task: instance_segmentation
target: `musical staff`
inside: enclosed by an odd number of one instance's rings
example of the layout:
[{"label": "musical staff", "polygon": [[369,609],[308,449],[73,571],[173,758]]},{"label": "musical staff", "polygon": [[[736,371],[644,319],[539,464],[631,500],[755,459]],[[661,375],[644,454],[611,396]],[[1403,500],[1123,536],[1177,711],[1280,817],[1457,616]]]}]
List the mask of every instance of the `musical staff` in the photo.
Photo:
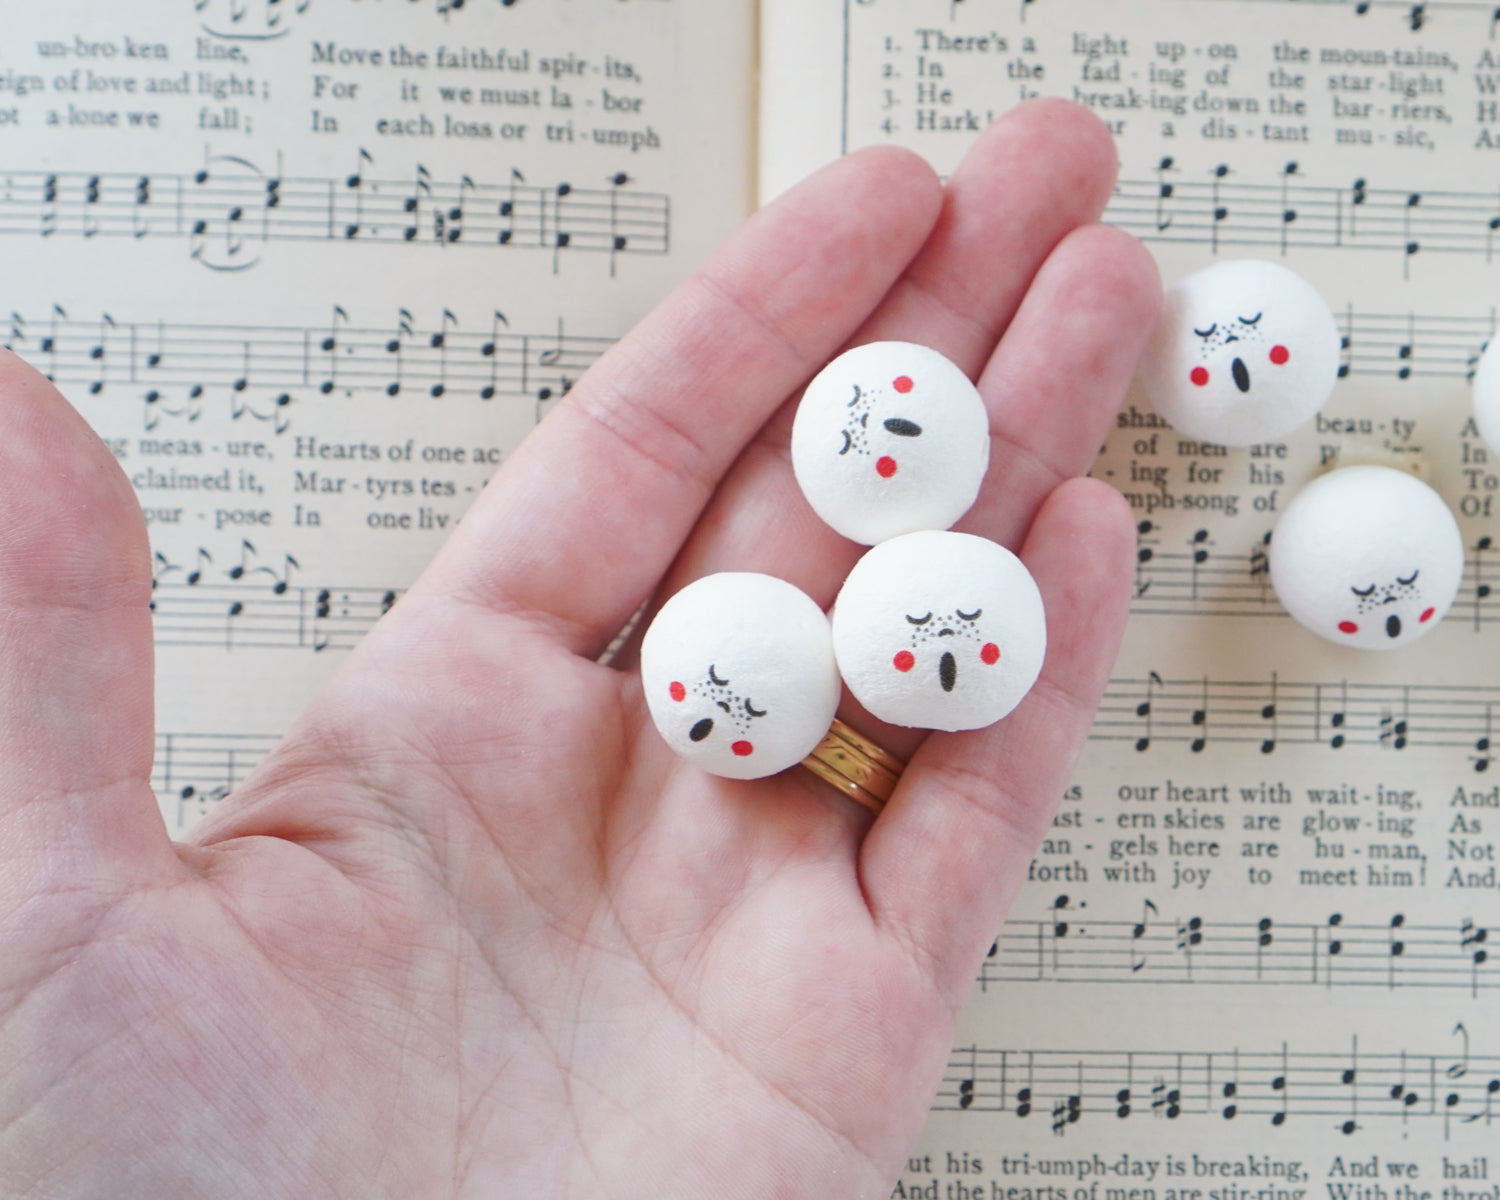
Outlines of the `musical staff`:
[{"label": "musical staff", "polygon": [[387,327],[353,326],[345,309],[335,305],[329,323],[320,328],[118,321],[107,315],[99,320],[74,319],[55,305],[44,318],[11,313],[5,347],[29,359],[63,389],[75,384],[95,394],[122,389],[141,404],[148,432],[168,418],[197,420],[205,395],[218,394],[229,400],[231,417],[270,421],[278,434],[290,427],[292,403],[321,396],[371,394],[394,398],[405,390],[428,397],[493,399],[498,395],[526,397],[541,407],[565,393],[614,339],[567,334],[560,321],[551,333],[511,333],[499,312],[483,327],[465,331],[452,311],[444,308],[432,329],[419,327],[411,313],[402,309]]},{"label": "musical staff", "polygon": [[157,733],[152,786],[164,811],[175,812],[178,829],[183,828],[194,819],[203,816],[237,786],[277,743],[279,736],[269,734],[178,733]]},{"label": "musical staff", "polygon": [[1269,916],[1212,920],[1196,916],[1164,920],[1153,902],[1146,900],[1141,920],[1102,917],[1059,922],[1055,908],[1038,920],[1011,917],[976,976],[982,992],[992,985],[1033,983],[1190,985],[1194,984],[1303,986],[1320,988],[1453,989],[1475,996],[1500,987],[1500,971],[1489,965],[1488,929],[1470,919],[1445,923],[1418,921],[1401,912],[1383,920],[1355,921],[1338,912],[1321,922]]},{"label": "musical staff", "polygon": [[[1130,743],[1140,754],[1160,745],[1185,745],[1196,754],[1210,746],[1251,745],[1267,756],[1286,746],[1321,746],[1335,752],[1361,745],[1399,754],[1415,749],[1447,753],[1479,774],[1488,771],[1494,709],[1500,702],[1500,687],[1449,685],[1293,681],[1274,675],[1261,680],[1165,679],[1154,673],[1147,678],[1112,678],[1089,735],[1092,741]],[[1141,697],[1150,695],[1150,738],[1142,738]]]},{"label": "musical staff", "polygon": [[339,177],[300,177],[265,173],[255,162],[236,156],[211,156],[196,173],[8,171],[0,174],[0,235],[188,240],[191,257],[212,270],[233,272],[252,268],[269,243],[319,241],[433,245],[448,248],[543,249],[552,252],[555,270],[569,251],[607,254],[612,271],[620,254],[667,254],[670,244],[670,199],[667,195],[634,191],[626,173],[607,175],[604,187],[581,187],[571,183],[527,184],[515,173],[505,185],[468,178],[437,180],[419,166],[416,182],[372,177],[373,159],[361,150],[357,170]]},{"label": "musical staff", "polygon": [[[1247,552],[1210,551],[1211,541],[1196,534],[1179,549],[1164,548],[1161,528],[1149,520],[1137,524],[1137,551],[1131,610],[1133,616],[1282,617],[1286,614],[1269,583],[1269,531],[1253,540]],[[1477,633],[1500,620],[1500,599],[1492,583],[1494,565],[1485,558],[1494,551],[1491,539],[1484,536],[1466,550],[1465,574],[1453,608],[1453,625]]]},{"label": "musical staff", "polygon": [[[1496,1115],[1496,1099],[1500,1092],[1500,1055],[1473,1055],[1466,1034],[1450,1049],[1372,1051],[1354,1035],[1345,1049],[1294,1049],[1286,1042],[1277,1049],[1212,1051],[1198,1050],[990,1049],[974,1046],[954,1051],[933,1107],[935,1111],[1002,1114],[1024,1120],[1040,1112],[1058,1137],[1087,1120],[1211,1120],[1281,1127],[1312,1122],[1346,1136],[1380,1132],[1389,1121],[1442,1120],[1445,1138],[1465,1137],[1470,1126],[1488,1131]],[[1150,1079],[1150,1103],[1137,1106],[1129,1102],[1138,1078]],[[1023,1077],[1028,1085],[1012,1094],[1006,1084]],[[1275,1164],[1284,1173],[1294,1164]]]},{"label": "musical staff", "polygon": [[[1493,0],[1229,0],[1241,3],[1296,3],[1302,6],[1316,5],[1350,9],[1354,17],[1364,18],[1374,10],[1388,10],[1400,15],[1402,28],[1412,33],[1421,32],[1435,13],[1473,14],[1485,18],[1491,37],[1500,23],[1500,5]],[[1227,0],[1213,0],[1222,4]]]},{"label": "musical staff", "polygon": [[1222,163],[1198,176],[1177,169],[1169,185],[1163,179],[1165,163],[1158,163],[1149,176],[1121,178],[1104,218],[1145,241],[1205,245],[1215,254],[1227,248],[1259,248],[1284,255],[1298,248],[1339,248],[1387,252],[1399,258],[1406,273],[1418,255],[1459,253],[1493,258],[1495,195],[1485,190],[1435,190],[1374,186],[1362,177],[1340,185],[1313,182],[1292,163],[1271,179],[1256,181]]},{"label": "musical staff", "polygon": [[296,561],[287,557],[282,567],[230,568],[223,583],[209,581],[202,567],[208,552],[200,551],[193,569],[169,562],[161,553],[156,554],[152,605],[155,641],[159,647],[214,647],[232,651],[252,649],[348,650],[397,602],[399,590],[368,587],[327,587],[291,584]]}]

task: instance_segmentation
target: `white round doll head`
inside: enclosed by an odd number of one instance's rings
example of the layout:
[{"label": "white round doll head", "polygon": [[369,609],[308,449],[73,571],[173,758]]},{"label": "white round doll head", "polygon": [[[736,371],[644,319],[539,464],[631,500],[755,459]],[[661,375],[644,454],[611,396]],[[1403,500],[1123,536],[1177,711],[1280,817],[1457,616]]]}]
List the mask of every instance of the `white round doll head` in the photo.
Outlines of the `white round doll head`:
[{"label": "white round doll head", "polygon": [[1473,378],[1472,389],[1475,422],[1481,437],[1493,451],[1500,454],[1500,348],[1500,336],[1491,339],[1480,358]]},{"label": "white round doll head", "polygon": [[1233,447],[1278,439],[1311,418],[1327,400],[1337,381],[1341,339],[1332,313],[1318,292],[1297,274],[1273,262],[1231,259],[1192,273],[1166,291],[1164,307],[1142,360],[1141,378],[1158,414],[1176,429],[1200,440]]},{"label": "white round doll head", "polygon": [[756,779],[782,771],[806,758],[829,730],[842,692],[827,618],[811,598],[786,581],[755,573],[721,573],[702,578],[681,590],[664,605],[643,637],[641,671],[647,705],[659,733],[677,754],[711,774],[737,779]]},{"label": "white round doll head", "polygon": [[1041,596],[1028,571],[1012,553],[988,539],[954,532],[920,531],[875,545],[854,567],[839,595],[833,611],[833,640],[840,671],[854,696],[878,719],[897,725],[950,731],[985,727],[1004,717],[1018,704],[1038,677],[1045,653],[1046,631]]},{"label": "white round doll head", "polygon": [[1447,612],[1457,593],[1464,565],[1464,549],[1458,525],[1443,499],[1429,486],[1408,473],[1384,466],[1358,465],[1335,470],[1312,481],[1295,496],[1275,526],[1269,554],[1270,578],[1279,599],[1295,620],[1333,643],[1383,651],[1403,646],[1432,629]]},{"label": "white round doll head", "polygon": [[880,342],[857,347],[836,358],[810,382],[798,406],[791,436],[792,463],[799,485],[815,512],[841,535],[869,545],[918,529],[947,529],[974,504],[989,461],[989,420],[978,390],[957,366],[932,349],[910,343]]}]

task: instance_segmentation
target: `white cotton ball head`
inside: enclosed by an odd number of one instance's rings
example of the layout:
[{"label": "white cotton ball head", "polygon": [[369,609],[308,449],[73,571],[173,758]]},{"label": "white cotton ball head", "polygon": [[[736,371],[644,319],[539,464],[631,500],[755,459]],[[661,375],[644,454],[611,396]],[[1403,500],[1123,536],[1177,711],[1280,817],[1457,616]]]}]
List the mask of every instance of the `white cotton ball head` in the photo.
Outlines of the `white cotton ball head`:
[{"label": "white cotton ball head", "polygon": [[1464,565],[1463,539],[1451,511],[1436,491],[1412,475],[1386,466],[1361,465],[1337,469],[1312,481],[1294,497],[1275,526],[1269,553],[1270,577],[1278,597],[1291,616],[1313,632],[1337,644],[1368,650],[1391,650],[1408,644],[1436,627],[1457,596]]},{"label": "white cotton ball head", "polygon": [[1163,310],[1142,360],[1141,379],[1158,414],[1176,429],[1202,441],[1230,446],[1243,446],[1278,439],[1310,420],[1331,395],[1338,377],[1341,338],[1331,310],[1317,291],[1297,274],[1279,264],[1257,260],[1228,260],[1192,273],[1167,290]]},{"label": "white cotton ball head", "polygon": [[1480,435],[1494,453],[1500,453],[1500,348],[1500,337],[1492,338],[1481,356],[1474,375],[1472,387],[1474,418]]},{"label": "white cotton ball head", "polygon": [[641,671],[647,705],[656,728],[673,751],[710,774],[740,780],[763,778],[797,764],[816,747],[832,725],[841,693],[828,618],[811,598],[784,580],[756,573],[721,573],[702,578],[681,590],[663,606],[642,640]]},{"label": "white cotton ball head", "polygon": [[792,464],[800,488],[819,517],[844,537],[868,546],[916,530],[949,528],[974,504],[989,462],[989,420],[979,392],[961,369],[931,348],[903,342],[877,342],[848,351],[831,362],[809,384],[797,409],[791,437]]},{"label": "white cotton ball head", "polygon": [[1029,572],[1015,555],[988,539],[954,532],[920,531],[880,543],[864,555],[847,578],[833,609],[833,640],[840,671],[852,694],[879,720],[902,726],[950,731],[983,728],[1010,714],[1036,681],[1045,655],[1046,629],[1042,598]]}]

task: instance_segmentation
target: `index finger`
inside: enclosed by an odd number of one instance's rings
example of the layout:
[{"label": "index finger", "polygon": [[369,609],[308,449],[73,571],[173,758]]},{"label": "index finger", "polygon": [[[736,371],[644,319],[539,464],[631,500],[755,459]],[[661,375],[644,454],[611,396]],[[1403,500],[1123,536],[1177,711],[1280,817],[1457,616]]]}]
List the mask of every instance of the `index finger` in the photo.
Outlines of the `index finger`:
[{"label": "index finger", "polygon": [[653,591],[731,463],[772,412],[859,327],[924,243],[941,206],[941,186],[926,163],[905,151],[881,149],[857,153],[826,168],[757,215],[704,267],[599,361],[490,483],[416,587],[536,620],[576,652],[597,652]]}]

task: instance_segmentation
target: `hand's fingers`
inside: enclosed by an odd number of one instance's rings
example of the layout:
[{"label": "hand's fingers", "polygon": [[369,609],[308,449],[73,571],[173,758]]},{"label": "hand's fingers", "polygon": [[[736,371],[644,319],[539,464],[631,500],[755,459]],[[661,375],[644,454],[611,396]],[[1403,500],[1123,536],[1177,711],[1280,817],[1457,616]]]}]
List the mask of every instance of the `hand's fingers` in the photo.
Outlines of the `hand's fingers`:
[{"label": "hand's fingers", "polygon": [[1048,653],[1037,686],[1008,718],[983,731],[930,735],[908,766],[897,792],[867,836],[860,855],[863,883],[876,921],[907,944],[957,1005],[968,992],[979,956],[994,937],[1068,781],[1114,660],[1127,616],[1133,545],[1131,517],[1121,495],[1095,480],[1074,480],[1058,489],[1043,505],[1021,553],[1044,595],[1048,625]]},{"label": "hand's fingers", "polygon": [[[1049,100],[1021,106],[993,124],[975,144],[946,188],[942,217],[921,252],[853,341],[902,340],[932,346],[978,379],[1000,336],[1030,312],[1022,337],[1046,337],[1083,314],[1088,334],[1109,347],[1125,344],[1131,370],[1136,356],[1131,311],[1145,289],[1127,280],[1140,270],[1136,255],[1112,240],[1099,249],[1127,254],[1129,265],[1081,262],[1068,253],[1069,233],[1098,217],[1109,197],[1115,169],[1114,145],[1098,119],[1074,105]],[[725,569],[762,570],[784,577],[827,605],[862,550],[824,527],[803,499],[789,467],[788,448],[795,395],[731,471],[668,581],[668,592],[702,574]],[[1048,440],[1077,436],[1085,466],[1098,448],[1097,436],[1068,403],[1117,404],[1128,382],[1128,371],[1073,376],[1067,400],[1042,413],[1024,400],[1029,416],[1044,423]],[[1092,270],[1100,279],[1087,281],[1094,299],[1083,303],[1054,286],[1044,288],[1045,304],[1031,298],[1040,271],[1076,284]],[[1035,380],[1010,377],[1004,388],[982,389],[994,422]],[[991,466],[991,490],[1006,495],[1016,485]],[[1092,311],[1113,312],[1121,327],[1102,328]],[[1044,491],[1015,501],[1021,511],[1033,512]],[[1089,355],[1091,365],[1109,354],[1103,349]],[[1150,288],[1160,289],[1150,267]]]},{"label": "hand's fingers", "polygon": [[906,152],[879,149],[851,156],[824,170],[755,217],[695,278],[682,287],[586,374],[562,406],[534,432],[474,505],[418,587],[537,619],[577,651],[599,649],[655,587],[730,464],[772,411],[852,334],[921,246],[938,212],[940,189],[928,166]]},{"label": "hand's fingers", "polygon": [[48,382],[7,351],[0,355],[0,748],[0,881],[35,885],[50,872],[98,878],[100,861],[115,860],[127,868],[166,860],[171,850],[150,783],[154,744],[149,551],[139,504],[110,452]]},{"label": "hand's fingers", "polygon": [[1087,471],[1106,439],[1160,308],[1162,289],[1154,259],[1137,240],[1111,227],[1092,226],[1076,230],[1046,262],[978,383],[991,411],[991,463],[979,500],[957,526],[1014,547],[1024,536],[1038,507],[1059,483]]}]

